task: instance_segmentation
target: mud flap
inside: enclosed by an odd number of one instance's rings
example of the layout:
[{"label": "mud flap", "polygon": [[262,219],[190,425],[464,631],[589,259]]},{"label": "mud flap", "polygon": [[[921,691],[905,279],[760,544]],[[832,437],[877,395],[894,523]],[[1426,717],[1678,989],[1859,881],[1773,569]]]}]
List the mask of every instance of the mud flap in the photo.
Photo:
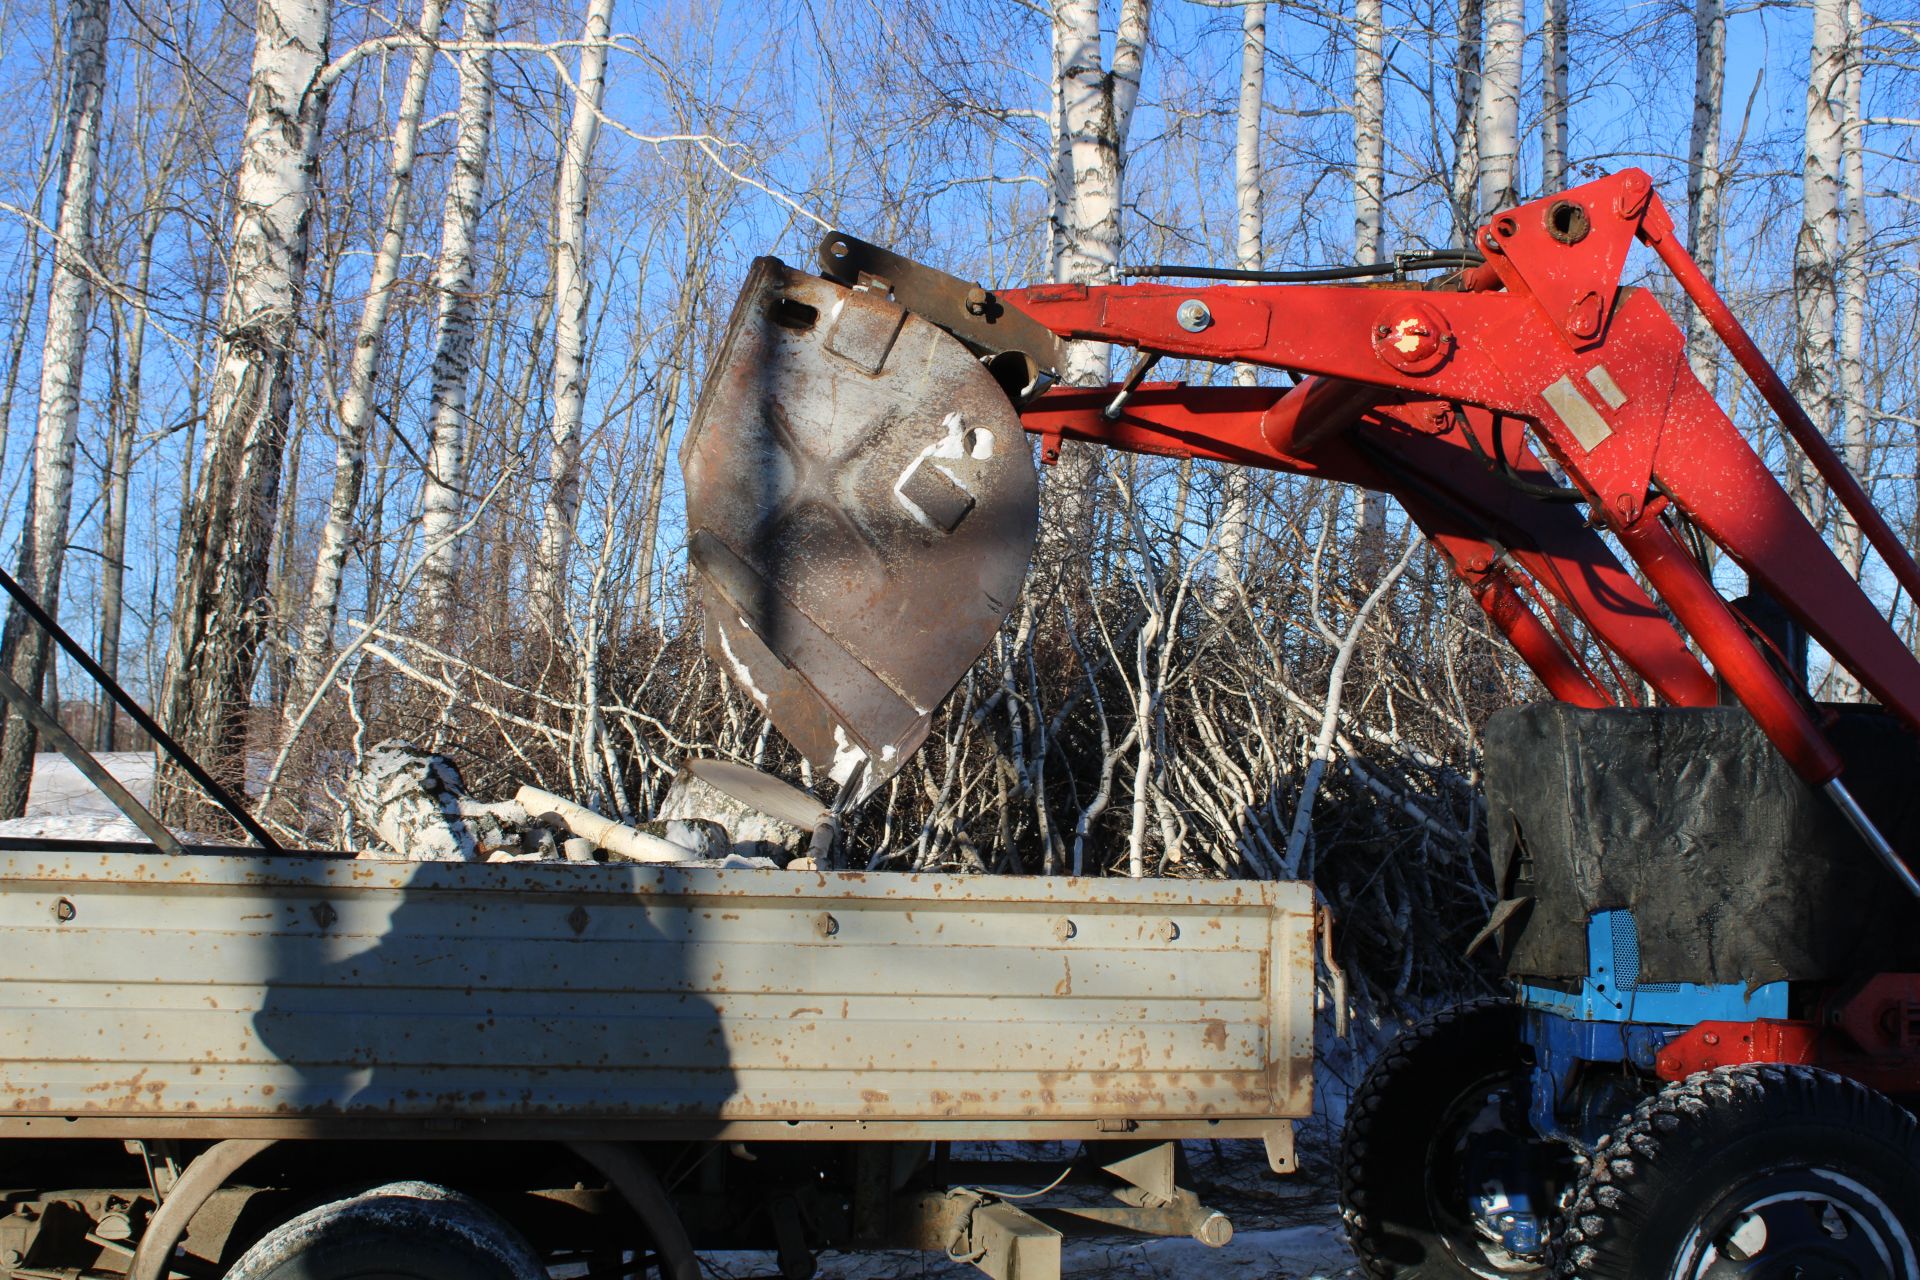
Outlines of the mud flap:
[{"label": "mud flap", "polygon": [[682,449],[691,563],[698,575],[710,652],[814,766],[863,795],[889,779],[925,740],[933,712],[983,651],[1018,596],[1032,552],[1037,518],[1037,485],[1031,453],[1016,411],[998,382],[958,340],[874,290],[850,288],[761,257],[746,281]]}]

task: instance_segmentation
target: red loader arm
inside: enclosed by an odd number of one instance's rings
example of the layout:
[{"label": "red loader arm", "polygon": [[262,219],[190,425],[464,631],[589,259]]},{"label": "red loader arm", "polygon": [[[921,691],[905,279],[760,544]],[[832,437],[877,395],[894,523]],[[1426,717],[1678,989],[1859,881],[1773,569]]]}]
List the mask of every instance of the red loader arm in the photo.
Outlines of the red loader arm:
[{"label": "red loader arm", "polygon": [[[1645,172],[1630,170],[1500,214],[1476,236],[1487,262],[1465,273],[1462,291],[1298,285],[1051,285],[969,298],[974,315],[1002,304],[1061,338],[1116,343],[1166,357],[1254,363],[1308,375],[1290,390],[1141,383],[1048,391],[1022,409],[1023,426],[1042,437],[1048,462],[1067,438],[1143,453],[1206,458],[1343,481],[1393,494],[1438,547],[1496,625],[1558,699],[1593,707],[1613,700],[1553,623],[1547,597],[1582,619],[1598,644],[1676,705],[1714,702],[1715,682],[1687,646],[1689,636],[1801,776],[1830,793],[1873,848],[1917,895],[1920,885],[1846,791],[1838,757],[1804,695],[1787,683],[1669,526],[1682,513],[1770,593],[1883,704],[1920,732],[1920,664],[1690,370],[1683,335],[1652,294],[1619,283],[1633,240],[1652,246],[1760,389],[1832,491],[1910,595],[1920,596],[1920,568],[1675,239],[1671,220]],[[1538,495],[1552,480],[1533,449],[1545,449],[1575,487],[1588,513]],[[1673,627],[1589,525],[1610,530],[1685,633]]]}]

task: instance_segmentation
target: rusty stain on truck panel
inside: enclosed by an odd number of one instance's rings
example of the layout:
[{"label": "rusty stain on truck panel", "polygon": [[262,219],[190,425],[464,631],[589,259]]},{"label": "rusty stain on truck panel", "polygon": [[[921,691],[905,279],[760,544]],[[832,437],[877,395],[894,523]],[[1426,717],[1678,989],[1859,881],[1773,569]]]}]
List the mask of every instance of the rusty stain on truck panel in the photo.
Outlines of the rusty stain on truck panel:
[{"label": "rusty stain on truck panel", "polygon": [[[1120,1119],[1139,1124],[1277,1121],[1310,1111],[1313,913],[1310,889],[1294,884],[844,874],[643,866],[409,864],[288,858],[0,852],[0,1127],[43,1117],[109,1117],[130,1123],[265,1119],[655,1120],[725,1126],[981,1121],[1041,1127]],[[65,896],[79,907],[74,920],[57,922],[47,904]],[[823,939],[817,919],[830,908],[838,930]]]}]

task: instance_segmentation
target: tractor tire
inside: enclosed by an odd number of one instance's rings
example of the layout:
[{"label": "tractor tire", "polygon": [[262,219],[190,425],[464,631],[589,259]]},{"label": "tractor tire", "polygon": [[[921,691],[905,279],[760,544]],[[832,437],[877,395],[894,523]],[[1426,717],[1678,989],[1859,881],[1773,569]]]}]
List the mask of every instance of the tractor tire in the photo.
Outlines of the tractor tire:
[{"label": "tractor tire", "polygon": [[1646,1100],[1597,1145],[1554,1249],[1559,1276],[1581,1280],[1728,1280],[1733,1277],[1818,1277],[1822,1280],[1920,1280],[1920,1133],[1912,1116],[1884,1096],[1846,1077],[1808,1067],[1763,1064],[1728,1067],[1695,1074]]},{"label": "tractor tire", "polygon": [[315,1208],[274,1228],[252,1246],[227,1273],[226,1280],[545,1280],[546,1270],[520,1232],[472,1199],[432,1184],[402,1181]]},{"label": "tractor tire", "polygon": [[[1523,1011],[1511,1001],[1489,999],[1448,1009],[1406,1030],[1375,1063],[1350,1102],[1342,1149],[1341,1210],[1347,1236],[1365,1274],[1373,1280],[1479,1280],[1549,1274],[1545,1255],[1513,1254],[1473,1219],[1467,1185],[1467,1137],[1490,1134],[1527,1162],[1535,1158],[1526,1116],[1531,1055],[1521,1038]],[[1544,1186],[1537,1195],[1552,1202],[1558,1191]]]}]

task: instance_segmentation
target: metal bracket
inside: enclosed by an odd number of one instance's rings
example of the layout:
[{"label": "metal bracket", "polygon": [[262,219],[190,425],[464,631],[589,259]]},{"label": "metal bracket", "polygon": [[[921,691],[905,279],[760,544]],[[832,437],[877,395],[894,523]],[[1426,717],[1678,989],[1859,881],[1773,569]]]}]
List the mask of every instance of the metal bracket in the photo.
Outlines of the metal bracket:
[{"label": "metal bracket", "polygon": [[[1099,1156],[1099,1166],[1103,1171],[1148,1194],[1159,1204],[1171,1203],[1176,1191],[1176,1155],[1179,1144],[1169,1141],[1146,1144],[1123,1143],[1117,1144],[1100,1144],[1092,1148]],[[1122,1154],[1109,1156],[1106,1152],[1117,1148]]]},{"label": "metal bracket", "polygon": [[82,774],[106,795],[137,828],[165,854],[184,855],[185,850],[178,839],[142,804],[30,694],[0,669],[0,697],[13,706],[20,716],[69,759]]},{"label": "metal bracket", "polygon": [[1063,359],[1062,340],[1053,332],[979,286],[835,230],[825,235],[818,251],[824,277],[853,286],[865,275],[886,280],[898,305],[945,330],[981,355],[1013,351],[1027,356],[1041,373],[1059,373]]},{"label": "metal bracket", "polygon": [[951,1260],[969,1262],[995,1280],[1060,1280],[1062,1233],[1008,1202],[978,1197],[948,1250]]},{"label": "metal bracket", "polygon": [[[105,671],[11,575],[0,568],[0,588],[12,597],[17,606],[84,670],[87,674],[194,782],[268,853],[280,854],[286,852],[245,807],[198,763],[114,678]],[[180,852],[177,840],[171,848],[148,830],[126,803],[132,803],[146,813],[129,795],[125,804],[108,790],[109,797],[158,845],[170,852]]]}]

